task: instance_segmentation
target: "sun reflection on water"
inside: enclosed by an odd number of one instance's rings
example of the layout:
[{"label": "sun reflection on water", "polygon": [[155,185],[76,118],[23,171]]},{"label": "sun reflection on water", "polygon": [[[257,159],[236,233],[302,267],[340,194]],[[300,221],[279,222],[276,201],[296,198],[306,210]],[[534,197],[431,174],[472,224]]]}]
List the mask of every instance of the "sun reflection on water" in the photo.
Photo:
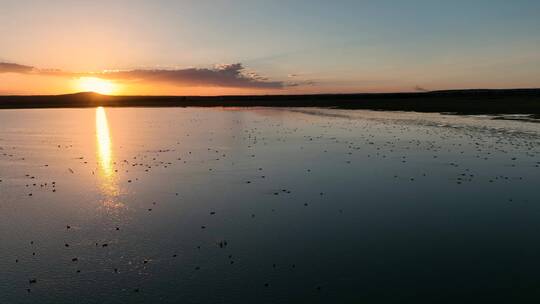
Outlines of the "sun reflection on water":
[{"label": "sun reflection on water", "polygon": [[101,186],[102,191],[107,197],[103,204],[107,208],[116,208],[121,207],[124,205],[116,201],[116,197],[119,195],[119,191],[113,167],[113,157],[110,132],[106,112],[103,107],[98,107],[96,110],[96,129],[97,151],[97,156],[99,167],[98,173],[100,178]]},{"label": "sun reflection on water", "polygon": [[105,178],[109,179],[112,175],[111,144],[110,133],[106,113],[104,107],[98,107],[96,110],[96,131],[98,151],[98,157],[101,170]]}]

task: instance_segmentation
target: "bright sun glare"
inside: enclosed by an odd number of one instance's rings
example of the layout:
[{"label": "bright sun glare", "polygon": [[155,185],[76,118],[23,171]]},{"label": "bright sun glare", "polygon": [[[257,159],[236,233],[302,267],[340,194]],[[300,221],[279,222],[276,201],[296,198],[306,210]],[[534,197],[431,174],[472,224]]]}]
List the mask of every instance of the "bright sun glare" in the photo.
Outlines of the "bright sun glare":
[{"label": "bright sun glare", "polygon": [[94,77],[82,77],[78,79],[77,86],[79,91],[88,92],[93,92],[106,95],[113,94],[116,90],[116,85],[110,81]]}]

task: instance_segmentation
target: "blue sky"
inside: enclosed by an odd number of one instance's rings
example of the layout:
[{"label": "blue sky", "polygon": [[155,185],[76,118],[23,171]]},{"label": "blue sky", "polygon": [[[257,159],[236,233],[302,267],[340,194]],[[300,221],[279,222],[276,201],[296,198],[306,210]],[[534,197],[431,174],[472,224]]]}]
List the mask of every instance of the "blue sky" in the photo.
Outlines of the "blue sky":
[{"label": "blue sky", "polygon": [[[162,69],[209,68],[217,64],[241,63],[245,69],[274,81],[298,84],[284,87],[278,91],[312,92],[409,91],[417,85],[430,89],[486,87],[540,87],[540,1],[479,1],[440,1],[436,0],[382,1],[231,1],[23,1],[0,0],[0,62],[9,62],[46,69],[58,69],[77,72],[100,71],[106,69]],[[10,90],[0,85],[0,92]]]}]

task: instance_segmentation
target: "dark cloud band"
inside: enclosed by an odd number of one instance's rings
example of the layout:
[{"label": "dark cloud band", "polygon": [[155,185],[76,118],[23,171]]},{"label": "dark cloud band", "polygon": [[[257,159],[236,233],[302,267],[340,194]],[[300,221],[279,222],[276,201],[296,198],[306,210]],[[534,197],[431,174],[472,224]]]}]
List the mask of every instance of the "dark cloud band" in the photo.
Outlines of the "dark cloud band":
[{"label": "dark cloud band", "polygon": [[157,82],[168,83],[180,86],[209,86],[264,89],[281,89],[291,85],[278,81],[270,81],[263,77],[251,72],[247,72],[241,63],[220,65],[214,68],[161,69],[145,69],[123,70],[108,71],[96,73],[81,73],[67,72],[59,70],[48,70],[12,63],[6,63],[0,62],[0,73],[12,73],[67,77],[97,77],[110,80],[125,81]]},{"label": "dark cloud band", "polygon": [[12,63],[10,63],[0,62],[0,73],[31,73],[34,69],[33,67]]}]

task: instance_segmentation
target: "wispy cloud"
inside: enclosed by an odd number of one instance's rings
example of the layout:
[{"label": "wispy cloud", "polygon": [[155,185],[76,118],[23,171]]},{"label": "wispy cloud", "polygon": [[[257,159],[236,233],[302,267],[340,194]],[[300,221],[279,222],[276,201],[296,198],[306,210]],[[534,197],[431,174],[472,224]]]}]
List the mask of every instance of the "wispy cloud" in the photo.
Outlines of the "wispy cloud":
[{"label": "wispy cloud", "polygon": [[34,69],[33,67],[12,63],[0,62],[0,73],[27,73],[31,73]]},{"label": "wispy cloud", "polygon": [[270,81],[265,77],[261,76],[254,72],[247,71],[241,63],[227,64],[218,65],[213,68],[160,69],[109,70],[98,72],[71,72],[54,69],[41,69],[34,67],[12,63],[0,62],[0,73],[13,73],[37,75],[65,77],[97,77],[110,80],[125,81],[158,82],[173,84],[179,86],[199,86],[203,87],[207,86],[264,89],[282,89],[286,87],[298,85],[279,81]]},{"label": "wispy cloud", "polygon": [[429,90],[425,88],[418,85],[414,87],[414,90],[420,92],[429,92]]}]

